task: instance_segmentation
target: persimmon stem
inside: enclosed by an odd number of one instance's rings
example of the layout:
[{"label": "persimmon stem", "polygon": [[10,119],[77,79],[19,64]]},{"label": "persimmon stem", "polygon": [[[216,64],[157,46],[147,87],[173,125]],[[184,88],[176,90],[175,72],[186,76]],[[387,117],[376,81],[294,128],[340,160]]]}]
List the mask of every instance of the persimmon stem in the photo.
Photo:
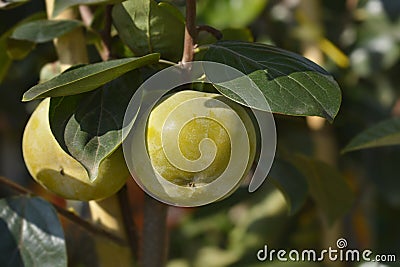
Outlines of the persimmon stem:
[{"label": "persimmon stem", "polygon": [[194,56],[194,52],[195,42],[197,35],[198,32],[196,26],[196,0],[186,0],[186,23],[185,28],[184,49],[183,54],[181,62],[183,63],[193,61]]},{"label": "persimmon stem", "polygon": [[[85,230],[93,234],[102,236],[120,245],[126,246],[128,245],[125,240],[104,229],[97,226],[90,222],[83,219],[79,216],[72,212],[67,210],[48,200],[47,200],[55,209],[60,215],[72,222],[76,224]],[[0,183],[14,190],[21,194],[35,196],[37,196],[37,194],[22,186],[4,177],[0,177]]]}]

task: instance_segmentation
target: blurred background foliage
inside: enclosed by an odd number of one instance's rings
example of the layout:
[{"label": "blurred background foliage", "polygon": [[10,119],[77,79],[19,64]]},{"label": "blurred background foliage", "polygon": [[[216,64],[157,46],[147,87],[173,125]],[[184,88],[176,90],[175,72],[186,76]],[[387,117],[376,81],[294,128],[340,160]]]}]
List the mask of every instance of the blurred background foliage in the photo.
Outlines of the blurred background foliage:
[{"label": "blurred background foliage", "polygon": [[[302,187],[293,188],[300,196],[296,207],[290,206],[274,181],[274,172],[261,188],[253,194],[247,193],[247,188],[242,188],[230,197],[218,203],[195,209],[171,208],[169,216],[170,240],[169,267],[209,266],[361,266],[361,263],[328,262],[324,263],[260,263],[255,254],[266,245],[275,249],[335,248],[337,238],[346,238],[351,248],[370,249],[375,253],[394,254],[400,259],[400,165],[400,150],[397,146],[370,149],[347,153],[340,153],[353,137],[364,130],[383,120],[400,116],[400,87],[399,83],[400,65],[400,1],[389,0],[198,0],[198,24],[208,24],[221,30],[233,39],[250,40],[275,45],[304,55],[321,65],[334,75],[342,89],[343,100],[339,114],[332,125],[318,119],[276,115],[278,138],[278,157],[287,159],[299,154],[328,164],[327,172],[338,172],[349,185],[355,196],[346,213],[333,222],[327,220],[322,207],[315,204],[315,196],[301,198]],[[24,60],[7,61],[4,47],[0,47],[0,75],[4,79],[0,85],[0,174],[27,186],[35,187],[23,164],[20,145],[23,128],[34,106],[20,101],[23,92],[38,82],[40,70],[45,64],[57,60],[52,43],[39,44]],[[0,11],[0,39],[23,17],[45,10],[42,1],[33,1],[10,11]],[[70,266],[92,266],[93,262],[90,241],[83,246],[69,246]],[[67,243],[82,244],[82,234],[66,226]],[[296,175],[287,167],[281,167],[281,176]],[[184,10],[184,0],[169,0],[175,5]],[[214,38],[203,33],[199,38],[206,43],[207,38]],[[4,188],[0,188],[2,196],[9,193]],[[341,188],[338,188],[338,202],[341,198]],[[400,266],[393,263],[383,263],[387,266]],[[332,207],[338,203],[326,203]]]}]

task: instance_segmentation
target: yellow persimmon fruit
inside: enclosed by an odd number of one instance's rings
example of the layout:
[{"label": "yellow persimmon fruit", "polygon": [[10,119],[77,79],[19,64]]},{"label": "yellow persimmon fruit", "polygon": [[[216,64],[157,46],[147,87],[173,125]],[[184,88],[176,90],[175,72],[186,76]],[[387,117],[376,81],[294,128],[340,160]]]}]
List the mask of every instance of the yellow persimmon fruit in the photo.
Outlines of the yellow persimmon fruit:
[{"label": "yellow persimmon fruit", "polygon": [[62,149],[51,132],[48,116],[49,111],[50,99],[46,98],[40,103],[31,116],[26,126],[23,136],[22,147],[24,160],[29,172],[36,181],[44,187],[63,198],[83,201],[96,200],[106,198],[116,193],[124,184],[129,176],[129,172],[125,162],[121,147],[119,148],[109,156],[101,162],[99,169],[98,176],[91,182],[86,170],[81,164]]}]

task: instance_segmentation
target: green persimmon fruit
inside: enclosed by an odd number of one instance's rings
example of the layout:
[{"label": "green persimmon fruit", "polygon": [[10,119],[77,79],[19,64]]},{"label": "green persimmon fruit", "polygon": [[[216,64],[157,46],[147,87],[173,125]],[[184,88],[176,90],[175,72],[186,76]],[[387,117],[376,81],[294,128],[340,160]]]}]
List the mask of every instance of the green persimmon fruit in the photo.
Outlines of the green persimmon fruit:
[{"label": "green persimmon fruit", "polygon": [[[178,203],[180,198],[190,198],[196,203],[207,203],[207,199],[224,198],[235,190],[247,175],[254,160],[256,148],[256,132],[250,116],[242,106],[221,95],[188,90],[169,95],[151,111],[147,124],[146,139],[147,149],[151,164],[158,177],[162,177],[169,184],[164,188],[170,196],[175,195],[167,203]],[[191,206],[190,200],[182,200],[183,206]],[[234,169],[230,174],[224,173],[227,168]],[[218,178],[225,176],[224,181],[217,183]],[[201,190],[196,198],[195,190]],[[176,192],[172,192],[174,187],[171,185],[176,185]]]}]

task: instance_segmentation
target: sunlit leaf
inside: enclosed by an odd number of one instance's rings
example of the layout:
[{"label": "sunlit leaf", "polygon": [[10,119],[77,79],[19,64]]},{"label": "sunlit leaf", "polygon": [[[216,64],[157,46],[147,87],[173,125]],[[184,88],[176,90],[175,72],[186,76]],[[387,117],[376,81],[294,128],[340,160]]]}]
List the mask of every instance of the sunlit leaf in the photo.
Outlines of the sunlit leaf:
[{"label": "sunlit leaf", "polygon": [[177,61],[182,57],[184,32],[184,20],[182,14],[173,6],[167,3],[158,3],[153,0],[136,0],[134,1],[126,1],[120,4],[114,6],[112,14],[113,18],[113,22],[118,32],[121,39],[138,57],[149,53],[160,53],[162,58]]},{"label": "sunlit leaf", "polygon": [[379,123],[366,130],[362,132],[352,139],[348,145],[343,149],[343,153],[351,151],[369,148],[385,146],[396,145],[400,145],[400,118],[394,118]]},{"label": "sunlit leaf", "polygon": [[39,98],[64,96],[77,94],[91,91],[120,76],[131,70],[150,64],[159,62],[159,54],[153,54],[137,58],[128,58],[113,60],[82,66],[65,72],[46,82],[37,85],[29,89],[23,96],[23,101],[28,101]]},{"label": "sunlit leaf", "polygon": [[54,209],[50,204],[41,198],[21,196],[12,198],[0,199],[0,235],[2,238],[0,244],[0,266],[47,266],[62,267],[67,266],[67,257],[64,236],[62,228]]},{"label": "sunlit leaf", "polygon": [[[275,47],[262,44],[232,41],[225,41],[210,45],[204,56],[204,60],[217,62],[225,64],[235,68],[243,72],[258,86],[268,103],[272,112],[290,115],[312,116],[310,115],[321,116],[332,122],[338,112],[341,101],[341,92],[338,85],[331,75],[318,65],[307,59],[297,54]],[[216,88],[224,95],[245,105],[249,105],[256,108],[265,109],[257,104],[260,99],[255,99],[255,103],[246,103],[235,94],[226,88],[219,86]],[[244,94],[248,88],[241,88]],[[239,82],[236,86],[240,86]],[[235,81],[232,82],[234,86]]]},{"label": "sunlit leaf", "polygon": [[81,163],[87,171],[91,180],[94,180],[97,176],[100,164],[103,160],[118,148],[122,141],[122,132],[124,115],[129,102],[141,82],[141,78],[138,72],[130,72],[106,84],[101,88],[87,93],[63,97],[51,98],[49,114],[50,126],[55,137],[63,149]]}]

